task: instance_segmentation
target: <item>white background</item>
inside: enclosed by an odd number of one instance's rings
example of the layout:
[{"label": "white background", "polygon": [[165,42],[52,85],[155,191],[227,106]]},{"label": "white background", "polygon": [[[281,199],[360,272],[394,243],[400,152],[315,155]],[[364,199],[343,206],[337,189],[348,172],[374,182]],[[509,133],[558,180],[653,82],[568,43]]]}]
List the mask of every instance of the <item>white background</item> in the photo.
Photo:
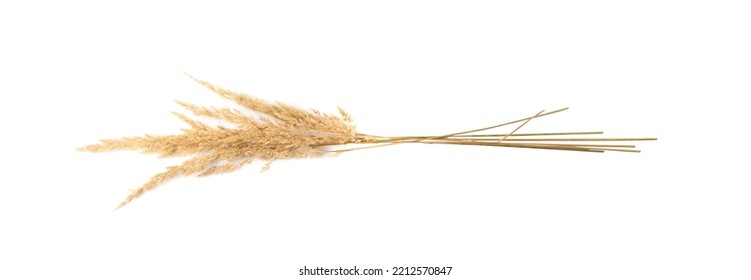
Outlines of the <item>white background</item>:
[{"label": "white background", "polygon": [[[395,266],[454,266],[451,276],[414,278],[450,279],[751,279],[751,192],[748,178],[747,97],[751,89],[751,10],[746,1],[248,1],[244,4],[137,1],[109,4],[102,1],[5,1],[0,4],[0,101],[2,175],[0,179],[0,279],[345,279],[349,278],[297,276],[302,266],[391,268]],[[362,133],[391,135],[449,133],[493,124],[567,106],[572,110],[532,121],[519,132],[603,130],[610,137],[660,137],[659,142],[641,143],[642,154],[594,154],[481,147],[400,146],[349,153],[336,158],[279,161],[263,174],[258,163],[226,176],[175,179],[117,211],[111,210],[132,190],[180,159],[161,160],[134,152],[78,153],[75,148],[105,138],[179,132],[183,124],[168,112],[179,110],[173,99],[208,105],[229,105],[179,72],[184,71],[222,86],[259,97],[334,112],[337,104],[351,112]],[[397,279],[391,275],[358,279]]]}]

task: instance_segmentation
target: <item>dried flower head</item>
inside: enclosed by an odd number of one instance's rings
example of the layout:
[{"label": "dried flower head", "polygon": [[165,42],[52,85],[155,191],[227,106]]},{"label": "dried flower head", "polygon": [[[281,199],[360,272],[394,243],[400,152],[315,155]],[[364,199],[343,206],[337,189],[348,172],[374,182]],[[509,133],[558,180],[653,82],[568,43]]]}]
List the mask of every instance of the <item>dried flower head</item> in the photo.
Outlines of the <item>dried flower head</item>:
[{"label": "dried flower head", "polygon": [[263,116],[259,118],[248,116],[236,109],[225,108],[203,107],[177,101],[182,106],[195,115],[230,122],[235,127],[212,126],[178,113],[173,113],[190,126],[177,135],[129,137],[102,140],[98,143],[79,148],[80,151],[99,152],[117,150],[137,150],[147,153],[153,153],[165,157],[194,155],[180,165],[168,167],[166,171],[155,175],[145,184],[131,193],[118,207],[121,207],[167,180],[180,175],[195,175],[202,176],[234,171],[256,159],[266,161],[265,170],[273,160],[293,158],[316,157],[324,155],[326,146],[343,144],[355,141],[356,132],[350,116],[340,108],[340,116],[301,109],[281,103],[270,103],[260,99],[237,93],[221,88],[201,80],[194,79],[221,96]]}]

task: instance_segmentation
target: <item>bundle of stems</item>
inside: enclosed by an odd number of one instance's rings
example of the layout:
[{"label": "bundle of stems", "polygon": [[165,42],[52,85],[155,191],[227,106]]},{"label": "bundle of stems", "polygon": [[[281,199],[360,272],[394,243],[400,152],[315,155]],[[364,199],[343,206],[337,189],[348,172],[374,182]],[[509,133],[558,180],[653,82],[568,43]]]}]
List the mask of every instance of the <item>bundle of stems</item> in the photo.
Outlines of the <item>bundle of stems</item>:
[{"label": "bundle of stems", "polygon": [[[370,146],[339,150],[340,151],[349,151],[407,143],[436,144],[466,145],[519,148],[542,149],[587,152],[603,152],[607,151],[624,152],[641,152],[632,144],[606,144],[602,142],[624,142],[657,140],[657,138],[613,138],[591,137],[585,138],[579,137],[573,138],[560,136],[568,136],[593,135],[604,134],[600,131],[584,132],[555,132],[533,133],[514,133],[533,119],[567,110],[569,108],[563,108],[546,113],[542,111],[535,115],[517,120],[483,128],[437,136],[401,136],[393,137],[356,134],[358,138],[363,140],[357,144],[374,144]],[[522,123],[508,134],[475,134],[479,132],[517,123]]]},{"label": "bundle of stems", "polygon": [[[188,76],[223,97],[257,114],[251,115],[236,109],[228,108],[202,107],[179,101],[177,103],[198,117],[205,117],[229,123],[231,127],[207,124],[179,113],[172,112],[191,127],[183,129],[183,133],[177,135],[129,137],[102,140],[97,144],[80,147],[80,151],[99,152],[117,150],[136,150],[146,153],[155,153],[162,157],[193,156],[179,165],[167,167],[166,171],[156,174],[146,183],[129,194],[116,209],[125,205],[168,180],[177,176],[197,175],[202,176],[235,171],[257,159],[266,162],[261,170],[266,170],[271,162],[280,159],[318,157],[365,149],[402,144],[437,144],[539,149],[587,152],[640,152],[630,142],[656,140],[656,138],[608,138],[590,137],[603,132],[577,132],[515,133],[534,119],[560,112],[569,109],[565,108],[547,112],[541,111],[534,115],[497,125],[437,136],[380,136],[358,133],[349,114],[339,107],[339,115],[322,113],[316,110],[306,110],[278,102],[273,103],[218,87],[205,81]],[[515,128],[507,134],[477,134],[481,132],[510,125]]]}]

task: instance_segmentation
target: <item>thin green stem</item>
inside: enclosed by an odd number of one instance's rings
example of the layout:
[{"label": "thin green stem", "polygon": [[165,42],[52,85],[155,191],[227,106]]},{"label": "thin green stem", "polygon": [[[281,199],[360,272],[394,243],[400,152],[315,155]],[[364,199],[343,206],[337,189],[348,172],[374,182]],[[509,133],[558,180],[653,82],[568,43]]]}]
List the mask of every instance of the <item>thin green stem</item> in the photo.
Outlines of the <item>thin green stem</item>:
[{"label": "thin green stem", "polygon": [[504,136],[498,140],[499,143],[503,141],[520,129],[522,127],[528,123],[534,118],[538,117],[545,111],[543,110],[539,111],[534,117],[530,118],[529,118],[516,128],[508,134],[509,135]]}]

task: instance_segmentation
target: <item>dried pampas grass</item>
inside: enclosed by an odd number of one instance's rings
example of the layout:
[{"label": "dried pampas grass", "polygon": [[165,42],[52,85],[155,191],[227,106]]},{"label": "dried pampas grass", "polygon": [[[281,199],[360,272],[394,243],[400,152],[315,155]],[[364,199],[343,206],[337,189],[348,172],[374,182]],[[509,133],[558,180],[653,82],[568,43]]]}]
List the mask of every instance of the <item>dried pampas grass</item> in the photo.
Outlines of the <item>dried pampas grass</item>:
[{"label": "dried pampas grass", "polygon": [[[593,152],[615,151],[622,152],[639,152],[632,144],[603,144],[603,142],[656,140],[656,138],[561,138],[576,135],[600,134],[603,132],[572,132],[519,134],[514,132],[534,119],[563,111],[567,108],[547,112],[542,111],[532,116],[494,126],[437,136],[407,136],[391,137],[370,135],[358,133],[349,114],[339,107],[339,115],[328,114],[313,110],[305,110],[279,102],[273,103],[218,87],[208,82],[191,77],[220,96],[230,100],[243,107],[260,115],[252,116],[231,108],[202,107],[179,101],[176,102],[197,117],[204,117],[230,123],[232,127],[210,125],[179,113],[173,113],[190,126],[177,135],[129,137],[102,140],[97,144],[80,147],[79,151],[100,152],[118,150],[134,150],[157,154],[161,157],[193,156],[181,164],[169,167],[163,172],[155,175],[145,184],[134,190],[119,204],[118,209],[168,180],[177,176],[199,175],[203,176],[234,171],[256,160],[266,161],[262,170],[267,170],[271,162],[280,159],[317,157],[362,149],[409,143],[465,145]],[[476,134],[479,132],[516,123],[522,123],[508,134]],[[357,144],[363,146],[338,149],[334,147],[349,144]]]}]

